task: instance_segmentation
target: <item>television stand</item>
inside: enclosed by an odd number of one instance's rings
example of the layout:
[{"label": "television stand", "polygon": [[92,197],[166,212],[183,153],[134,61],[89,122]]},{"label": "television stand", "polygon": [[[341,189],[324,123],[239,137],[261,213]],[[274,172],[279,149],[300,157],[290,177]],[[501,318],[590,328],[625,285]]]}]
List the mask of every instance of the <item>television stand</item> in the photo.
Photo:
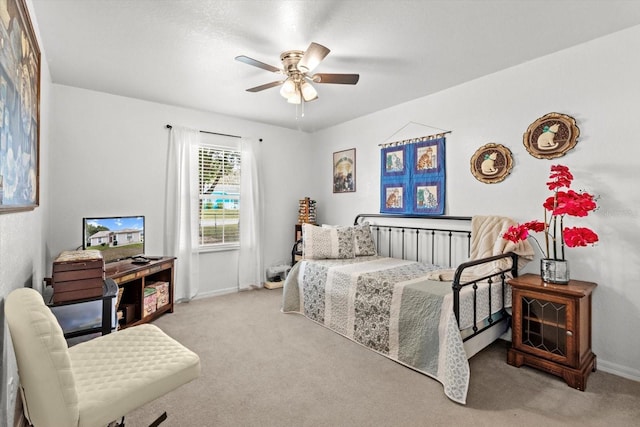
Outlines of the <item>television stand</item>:
[{"label": "television stand", "polygon": [[[113,279],[118,286],[122,293],[118,306],[116,310],[123,313],[123,319],[119,327],[124,328],[153,321],[163,314],[168,312],[172,313],[174,309],[174,262],[176,257],[162,257],[151,258],[148,263],[142,265],[133,263],[131,259],[127,259],[105,264],[105,277]],[[167,283],[168,299],[165,305],[159,306],[151,314],[145,309],[145,288],[153,284],[160,283]]]}]

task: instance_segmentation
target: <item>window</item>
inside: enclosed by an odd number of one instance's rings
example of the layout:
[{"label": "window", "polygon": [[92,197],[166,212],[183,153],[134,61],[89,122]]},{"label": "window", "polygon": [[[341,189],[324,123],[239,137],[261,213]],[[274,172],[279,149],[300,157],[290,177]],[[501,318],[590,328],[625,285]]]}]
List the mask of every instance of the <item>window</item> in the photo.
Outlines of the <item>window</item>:
[{"label": "window", "polygon": [[202,144],[199,148],[199,243],[201,247],[237,246],[239,242],[240,185],[241,160],[240,151],[236,149]]}]

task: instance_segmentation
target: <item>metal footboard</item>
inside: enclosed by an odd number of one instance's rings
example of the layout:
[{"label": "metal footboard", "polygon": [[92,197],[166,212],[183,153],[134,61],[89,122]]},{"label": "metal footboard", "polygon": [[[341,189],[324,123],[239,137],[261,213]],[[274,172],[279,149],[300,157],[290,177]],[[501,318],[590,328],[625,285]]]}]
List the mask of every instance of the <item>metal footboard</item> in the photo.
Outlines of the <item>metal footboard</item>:
[{"label": "metal footboard", "polygon": [[[508,316],[505,305],[506,294],[507,290],[507,279],[518,276],[517,265],[518,255],[512,252],[467,262],[460,264],[456,270],[454,275],[454,279],[452,284],[454,305],[453,309],[460,329],[460,292],[466,287],[470,286],[473,290],[473,333],[463,338],[464,342],[465,341],[481,333],[485,330],[493,326]],[[472,267],[494,262],[498,260],[507,258],[511,258],[511,266],[488,275],[476,278],[472,280],[462,283],[464,271]],[[482,327],[479,327],[477,295],[478,285],[483,282],[487,282],[489,288],[488,293],[488,313],[487,324]],[[501,286],[501,294],[502,296],[500,309],[495,316],[492,313],[492,286]]]}]

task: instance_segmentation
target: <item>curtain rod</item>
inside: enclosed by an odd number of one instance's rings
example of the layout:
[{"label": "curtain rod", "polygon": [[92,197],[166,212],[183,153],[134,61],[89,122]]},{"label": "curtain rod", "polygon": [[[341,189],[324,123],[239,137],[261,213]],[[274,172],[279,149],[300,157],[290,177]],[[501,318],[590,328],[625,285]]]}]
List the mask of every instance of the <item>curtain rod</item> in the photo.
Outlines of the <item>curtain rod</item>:
[{"label": "curtain rod", "polygon": [[398,141],[387,143],[382,143],[377,146],[383,147],[396,146],[410,144],[430,140],[442,138],[446,135],[453,132],[451,131],[446,131],[446,132],[425,136]]},{"label": "curtain rod", "polygon": [[[209,131],[199,130],[200,133],[210,134],[222,136],[237,138],[241,138],[241,136],[236,135],[226,134],[214,132]],[[167,124],[166,127],[168,129],[172,129],[172,125]],[[262,139],[259,140],[262,141]]]}]

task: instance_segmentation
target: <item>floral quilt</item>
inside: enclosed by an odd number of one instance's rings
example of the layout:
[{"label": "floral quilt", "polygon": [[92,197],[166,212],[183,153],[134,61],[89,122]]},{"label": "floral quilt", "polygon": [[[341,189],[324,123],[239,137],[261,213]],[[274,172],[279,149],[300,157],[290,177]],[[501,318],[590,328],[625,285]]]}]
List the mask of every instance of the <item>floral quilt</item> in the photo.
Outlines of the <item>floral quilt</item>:
[{"label": "floral quilt", "polygon": [[296,312],[368,348],[437,380],[443,384],[445,394],[455,402],[465,404],[469,381],[469,366],[462,340],[453,311],[451,283],[426,280],[427,273],[438,267],[428,264],[376,256],[367,256],[350,259],[334,259],[303,261],[296,264],[288,275],[283,292],[283,313]]}]

